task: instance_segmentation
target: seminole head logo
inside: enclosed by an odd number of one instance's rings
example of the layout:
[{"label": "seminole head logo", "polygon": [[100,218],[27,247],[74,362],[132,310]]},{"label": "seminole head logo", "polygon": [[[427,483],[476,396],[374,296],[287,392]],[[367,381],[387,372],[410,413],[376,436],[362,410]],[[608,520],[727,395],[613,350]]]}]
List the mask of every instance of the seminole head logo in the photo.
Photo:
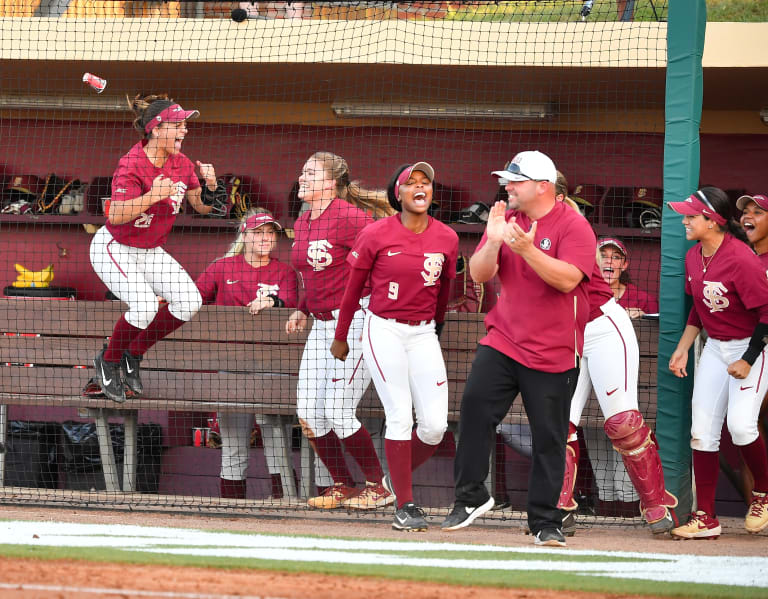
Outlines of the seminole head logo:
[{"label": "seminole head logo", "polygon": [[310,241],[307,253],[308,256],[307,261],[312,267],[314,271],[321,271],[328,267],[332,262],[334,257],[327,251],[334,246],[327,240],[323,239],[323,240]]},{"label": "seminole head logo", "polygon": [[445,258],[443,253],[425,253],[424,270],[421,274],[425,281],[424,286],[434,286],[442,273],[442,268]]},{"label": "seminole head logo", "polygon": [[711,313],[723,311],[728,307],[730,302],[725,295],[728,291],[726,287],[720,282],[703,281],[704,285],[703,294],[704,297],[703,301],[709,309]]}]

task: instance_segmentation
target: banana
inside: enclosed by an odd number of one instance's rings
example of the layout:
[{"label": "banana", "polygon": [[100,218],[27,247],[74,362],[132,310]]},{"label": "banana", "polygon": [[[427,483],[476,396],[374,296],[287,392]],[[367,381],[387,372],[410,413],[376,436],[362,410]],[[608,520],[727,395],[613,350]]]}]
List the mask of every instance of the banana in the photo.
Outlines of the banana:
[{"label": "banana", "polygon": [[11,285],[18,288],[41,287],[48,287],[54,277],[53,264],[49,265],[40,271],[32,271],[17,263],[14,265],[18,274],[15,282]]}]

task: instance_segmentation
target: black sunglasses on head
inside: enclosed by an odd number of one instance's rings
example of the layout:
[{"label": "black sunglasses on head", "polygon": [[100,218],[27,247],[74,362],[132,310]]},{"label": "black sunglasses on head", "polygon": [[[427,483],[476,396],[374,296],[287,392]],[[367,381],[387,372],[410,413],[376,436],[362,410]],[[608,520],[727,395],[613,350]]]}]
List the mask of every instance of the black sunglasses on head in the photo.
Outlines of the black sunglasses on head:
[{"label": "black sunglasses on head", "polygon": [[[519,176],[525,177],[528,180],[536,182],[545,182],[546,180],[539,179],[535,179],[522,172],[518,164],[511,161],[505,164],[504,170]],[[500,184],[505,184],[510,181],[500,176],[499,181]]]}]

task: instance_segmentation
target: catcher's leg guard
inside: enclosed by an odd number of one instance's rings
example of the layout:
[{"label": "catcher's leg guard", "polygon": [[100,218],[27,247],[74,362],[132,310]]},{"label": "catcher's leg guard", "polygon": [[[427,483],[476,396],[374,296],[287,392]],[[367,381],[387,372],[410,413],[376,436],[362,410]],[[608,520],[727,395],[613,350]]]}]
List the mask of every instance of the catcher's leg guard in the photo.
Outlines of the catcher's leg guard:
[{"label": "catcher's leg guard", "polygon": [[670,508],[676,507],[677,499],[665,489],[662,467],[655,441],[650,430],[644,422],[642,415],[636,410],[629,410],[610,417],[604,424],[604,430],[611,440],[615,450],[621,454],[625,467],[634,486],[640,497],[640,507],[642,514],[654,534],[669,532],[676,524],[674,512]]},{"label": "catcher's leg guard", "polygon": [[576,427],[574,424],[569,422],[569,428],[566,449],[566,455],[565,470],[562,487],[557,507],[566,511],[573,511],[577,509],[578,505],[573,498],[573,494],[577,473],[579,457],[579,448]]}]

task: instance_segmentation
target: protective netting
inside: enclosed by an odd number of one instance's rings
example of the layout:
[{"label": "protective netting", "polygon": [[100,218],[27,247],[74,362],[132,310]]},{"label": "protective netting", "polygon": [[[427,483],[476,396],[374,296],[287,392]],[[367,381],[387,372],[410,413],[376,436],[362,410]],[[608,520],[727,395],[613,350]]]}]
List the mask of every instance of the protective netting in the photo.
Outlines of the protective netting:
[{"label": "protective netting", "polygon": [[[457,265],[441,342],[447,375],[448,432],[420,438],[438,449],[413,475],[413,499],[430,512],[453,502],[453,455],[462,392],[483,327],[482,316],[497,303],[498,283],[473,283],[467,263],[484,231],[489,205],[508,194],[489,173],[501,169],[518,151],[537,149],[551,156],[598,237],[615,238],[602,247],[601,271],[632,313],[639,344],[638,406],[652,428],[656,412],[656,321],[640,315],[657,313],[667,0],[495,2],[114,2],[45,0],[38,2],[0,2],[0,165],[2,172],[0,343],[0,433],[7,449],[0,463],[7,497],[96,504],[299,507],[335,482],[377,483],[388,469],[383,408],[361,354],[362,311],[349,330],[350,357],[341,365],[329,352],[348,275],[341,266],[366,219],[392,213],[384,189],[398,166],[424,160],[435,168],[431,214],[459,234]],[[581,453],[574,494],[582,514],[636,518],[639,498],[603,429],[603,416],[593,395],[579,421]],[[519,517],[525,506],[532,440],[519,399],[497,431],[489,485],[505,517]],[[164,94],[194,114],[181,126],[170,102],[148,107],[135,130],[129,104],[143,94]],[[405,330],[424,328],[425,308],[416,298]],[[435,353],[427,350],[410,366],[413,375],[434,369]],[[143,391],[126,393],[120,381],[140,367]],[[442,389],[421,396],[426,415],[438,412]],[[335,195],[347,198],[326,211],[321,235],[314,219]],[[266,209],[281,226],[258,220],[241,224]],[[343,455],[347,461],[323,467],[312,448],[331,460]],[[339,502],[327,494],[315,507],[333,507]],[[384,352],[399,356],[404,348],[393,341]],[[384,493],[370,493],[371,502],[391,503]],[[128,209],[119,200],[146,197]],[[179,150],[192,161],[166,158]],[[103,397],[105,383],[118,400]],[[422,276],[441,277],[439,266]],[[285,333],[290,320],[302,330]],[[125,361],[123,351],[144,360]]]}]

